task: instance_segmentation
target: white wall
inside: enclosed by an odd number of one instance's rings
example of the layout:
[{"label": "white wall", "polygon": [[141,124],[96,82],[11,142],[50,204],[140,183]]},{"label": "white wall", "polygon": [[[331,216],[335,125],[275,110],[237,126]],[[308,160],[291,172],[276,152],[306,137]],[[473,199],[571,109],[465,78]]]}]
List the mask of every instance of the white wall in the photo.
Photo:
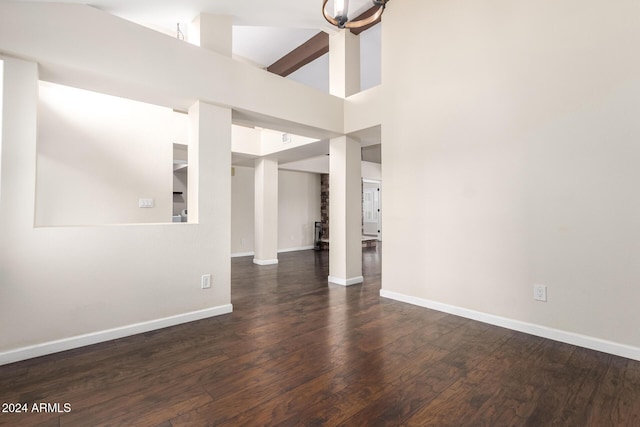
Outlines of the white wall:
[{"label": "white wall", "polygon": [[[287,163],[281,166],[283,168],[294,171],[309,172],[321,174],[329,174],[329,156],[324,155],[317,157]],[[363,179],[366,179],[380,181],[382,178],[382,165],[377,163],[361,161],[361,175]]]},{"label": "white wall", "polygon": [[261,155],[266,155],[271,154],[285,150],[300,147],[312,143],[319,141],[316,139],[293,134],[289,134],[286,143],[284,139],[284,132],[268,129],[261,129],[260,132]]},{"label": "white wall", "polygon": [[379,23],[360,34],[360,56],[361,63],[360,72],[361,90],[363,91],[381,84],[381,52],[382,22]]},{"label": "white wall", "polygon": [[324,93],[329,93],[329,54],[327,53],[304,66],[287,76],[287,78],[306,85],[323,92]]},{"label": "white wall", "polygon": [[232,125],[232,152],[246,154],[253,156],[258,156],[262,155],[261,131],[252,127]]},{"label": "white wall", "polygon": [[254,177],[254,169],[249,167],[242,167],[234,166],[235,173],[231,180],[232,184],[231,197],[232,204],[231,207],[231,253],[248,255],[254,253],[254,190],[255,186]]},{"label": "white wall", "polygon": [[[170,134],[172,116],[177,115],[167,108],[43,82],[39,88],[36,221],[36,226],[109,224],[120,223],[148,223],[171,222],[172,205],[173,141]],[[150,198],[154,200],[154,208],[138,208],[138,198]],[[186,138],[186,127],[182,131]]]},{"label": "white wall", "polygon": [[3,75],[4,71],[4,61],[0,58],[0,205],[2,202],[2,149],[3,135],[2,131],[3,127],[3,112],[2,114],[3,106],[3,83],[4,79]]},{"label": "white wall", "polygon": [[[285,251],[313,247],[313,229],[315,221],[320,221],[320,175],[312,173],[296,172],[280,170],[278,177],[278,251]],[[254,254],[254,168],[236,166],[232,182],[231,253],[237,256]]]},{"label": "white wall", "polygon": [[279,251],[312,247],[314,243],[314,221],[321,221],[320,212],[320,186],[320,175],[311,173],[287,171],[280,170],[278,180],[278,247]]},{"label": "white wall", "polygon": [[329,155],[320,155],[322,156],[313,157],[301,160],[286,163],[280,165],[281,170],[282,169],[305,172],[310,172],[320,174],[329,174]]},{"label": "white wall", "polygon": [[361,164],[361,175],[363,179],[373,180],[377,181],[381,181],[382,177],[382,168],[381,164],[377,163],[362,161]]},{"label": "white wall", "polygon": [[[639,312],[640,279],[640,199],[637,184],[640,180],[640,122],[636,116],[640,109],[639,2],[572,1],[498,2],[404,0],[386,9],[383,42],[384,103],[383,136],[385,256],[383,260],[383,290],[548,328],[630,346],[634,357],[640,357]],[[533,301],[533,284],[548,285],[548,303]]]},{"label": "white wall", "polygon": [[379,126],[382,121],[384,116],[383,112],[385,106],[382,105],[382,95],[383,87],[379,85],[358,93],[357,93],[346,98],[345,102],[344,127],[347,134],[374,127]]},{"label": "white wall", "polygon": [[[198,169],[199,223],[187,224],[63,227],[34,227],[36,163],[38,68],[37,63],[5,58],[3,109],[0,227],[0,313],[0,364],[185,321],[231,311],[229,246],[230,199],[230,168],[231,110],[203,104],[192,113],[196,125],[191,132],[198,161],[193,163]],[[213,287],[207,290],[200,290],[200,275],[213,274]]]}]

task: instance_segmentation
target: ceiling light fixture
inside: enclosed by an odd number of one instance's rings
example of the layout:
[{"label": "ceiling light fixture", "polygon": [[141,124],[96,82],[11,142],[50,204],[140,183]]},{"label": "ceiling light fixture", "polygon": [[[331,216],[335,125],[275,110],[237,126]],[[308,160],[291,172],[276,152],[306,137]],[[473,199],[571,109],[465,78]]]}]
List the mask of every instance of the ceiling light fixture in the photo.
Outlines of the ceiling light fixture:
[{"label": "ceiling light fixture", "polygon": [[379,19],[384,11],[386,4],[391,0],[369,0],[372,2],[373,6],[379,8],[371,16],[355,21],[350,21],[348,18],[349,0],[333,0],[334,11],[333,16],[327,12],[327,4],[330,0],[323,0],[322,11],[324,18],[331,24],[341,29],[345,28],[350,29],[363,27],[373,23]]}]

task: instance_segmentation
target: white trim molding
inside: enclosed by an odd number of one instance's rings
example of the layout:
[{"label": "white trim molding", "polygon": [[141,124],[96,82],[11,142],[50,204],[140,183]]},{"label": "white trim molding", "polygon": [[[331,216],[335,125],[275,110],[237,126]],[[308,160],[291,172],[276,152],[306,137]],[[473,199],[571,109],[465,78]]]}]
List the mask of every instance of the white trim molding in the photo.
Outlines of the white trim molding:
[{"label": "white trim molding", "polygon": [[212,317],[227,314],[233,311],[232,303],[224,305],[153,320],[86,334],[16,349],[0,353],[0,365],[3,365],[33,358],[95,344],[168,327]]},{"label": "white trim molding", "polygon": [[328,283],[336,284],[338,285],[345,286],[349,286],[357,284],[363,283],[364,279],[363,276],[359,276],[351,278],[345,279],[335,277],[331,276],[328,276]]},{"label": "white trim molding", "polygon": [[525,333],[536,336],[614,355],[640,361],[640,348],[566,331],[526,322],[516,320],[463,308],[381,289],[380,296],[402,302],[442,312]]},{"label": "white trim molding", "polygon": [[309,250],[315,249],[313,245],[309,246],[305,246],[289,248],[281,249],[278,250],[278,253],[294,252],[298,251]]},{"label": "white trim molding", "polygon": [[256,254],[253,252],[243,252],[239,253],[233,253],[231,254],[231,258],[242,257],[253,256]]},{"label": "white trim molding", "polygon": [[265,260],[261,260],[254,258],[252,263],[263,266],[268,265],[273,265],[278,264],[278,259]]},{"label": "white trim molding", "polygon": [[[306,250],[310,250],[315,249],[313,245],[309,246],[306,246],[290,248],[280,249],[276,252],[280,253],[293,252]],[[233,253],[231,254],[231,258],[241,257],[254,256],[255,256],[255,252],[241,252],[237,253]]]}]

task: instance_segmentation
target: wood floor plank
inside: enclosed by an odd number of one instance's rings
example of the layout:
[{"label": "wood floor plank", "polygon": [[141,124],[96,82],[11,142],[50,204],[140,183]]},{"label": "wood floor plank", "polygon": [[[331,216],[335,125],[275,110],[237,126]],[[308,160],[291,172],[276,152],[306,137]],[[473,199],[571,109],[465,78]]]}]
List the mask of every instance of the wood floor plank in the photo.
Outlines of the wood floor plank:
[{"label": "wood floor plank", "polygon": [[189,426],[375,426],[379,425],[454,426],[537,426],[556,425],[603,426],[640,426],[640,363],[390,300],[379,296],[381,247],[363,250],[364,284],[345,288],[327,283],[329,253],[309,251],[280,254],[278,266],[256,266],[249,257],[232,259],[232,293],[233,313],[0,367],[0,402],[70,402],[71,413],[0,414],[0,426],[81,426],[110,425],[164,427]]},{"label": "wood floor plank", "polygon": [[396,426],[426,404],[436,398],[445,390],[462,377],[463,371],[442,361],[431,362],[424,370],[413,374],[409,381],[393,382],[390,386],[385,388],[381,395],[346,421],[343,425],[348,426],[367,426],[372,424],[372,420],[377,420],[374,424],[384,426]]},{"label": "wood floor plank", "polygon": [[[616,420],[622,425],[640,425],[640,364],[634,361],[627,360],[624,373],[624,380],[618,389],[616,404]],[[622,362],[619,358],[617,361]]]},{"label": "wood floor plank", "polygon": [[461,377],[428,403],[412,413],[402,424],[408,426],[444,426],[461,425],[467,420],[469,416],[475,414],[492,396],[498,392],[500,384],[494,378],[490,371],[484,370],[472,370],[465,376]]},{"label": "wood floor plank", "polygon": [[278,396],[248,410],[243,412],[219,425],[228,426],[248,425],[254,423],[258,423],[265,426],[279,426],[292,417],[297,417],[315,402],[323,400],[344,389],[348,384],[341,372],[328,371]]},{"label": "wood floor plank", "polygon": [[60,425],[66,427],[97,425],[103,424],[122,425],[155,425],[178,413],[185,413],[211,402],[211,398],[202,387],[176,387],[172,384],[166,384],[134,393],[130,393],[115,398],[110,401],[97,404],[85,409],[71,412],[60,417]]},{"label": "wood floor plank", "polygon": [[26,427],[59,427],[59,414],[43,413],[30,413],[26,414],[12,413],[8,414],[3,412],[0,416],[0,426],[15,427],[15,426]]}]

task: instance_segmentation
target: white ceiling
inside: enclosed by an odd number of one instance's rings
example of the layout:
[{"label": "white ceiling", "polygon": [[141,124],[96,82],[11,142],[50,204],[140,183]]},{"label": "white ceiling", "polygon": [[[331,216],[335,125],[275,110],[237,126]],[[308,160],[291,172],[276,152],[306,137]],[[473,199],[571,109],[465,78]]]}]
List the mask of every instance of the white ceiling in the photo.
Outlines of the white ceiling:
[{"label": "white ceiling", "polygon": [[[151,24],[168,28],[174,28],[177,22],[189,23],[200,13],[228,15],[233,16],[233,25],[250,26],[269,26],[299,28],[321,28],[329,26],[322,17],[320,10],[321,0],[171,0],[65,0],[64,3],[88,4],[102,10],[135,22]],[[60,3],[60,0],[18,0],[23,1]]]}]

